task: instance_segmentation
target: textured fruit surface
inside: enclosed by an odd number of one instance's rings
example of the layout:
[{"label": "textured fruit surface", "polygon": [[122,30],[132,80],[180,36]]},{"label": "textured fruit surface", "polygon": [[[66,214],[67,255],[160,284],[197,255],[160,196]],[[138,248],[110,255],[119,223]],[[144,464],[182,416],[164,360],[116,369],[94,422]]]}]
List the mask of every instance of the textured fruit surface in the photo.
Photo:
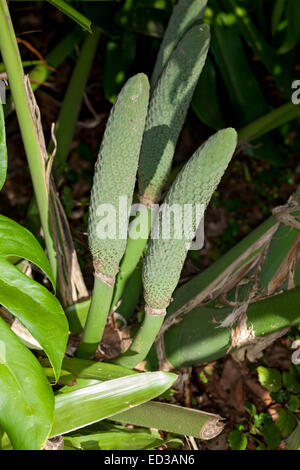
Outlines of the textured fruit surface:
[{"label": "textured fruit surface", "polygon": [[[88,229],[89,245],[97,272],[109,277],[114,277],[118,270],[119,263],[124,253],[126,246],[126,234],[128,222],[128,215],[119,211],[119,198],[123,197],[130,209],[135,184],[138,161],[147,111],[149,96],[149,83],[147,77],[143,74],[138,74],[129,80],[122,89],[114,105],[109,118],[101,145],[95,170],[89,212],[89,224]],[[114,209],[111,219],[107,219],[106,233],[109,238],[105,238],[99,233],[101,225],[103,228],[103,217],[107,216],[104,211],[101,216],[99,208],[104,204],[109,204],[108,209]]]},{"label": "textured fruit surface", "polygon": [[151,80],[151,86],[153,89],[173,51],[181,38],[196,22],[200,22],[202,20],[207,2],[207,0],[179,0],[173,11],[167,28],[162,41],[153,72]]},{"label": "textured fruit surface", "polygon": [[174,51],[163,72],[153,92],[146,121],[139,166],[139,193],[142,201],[158,202],[164,185],[168,177],[170,171],[175,148],[196,85],[205,62],[210,42],[210,33],[208,25],[197,25],[187,32]]},{"label": "textured fruit surface", "polygon": [[[235,129],[229,128],[218,132],[207,140],[193,155],[178,175],[168,193],[153,226],[152,233],[144,263],[143,272],[144,298],[147,304],[153,308],[166,308],[170,303],[172,294],[178,283],[183,265],[189,246],[195,235],[198,225],[196,218],[196,212],[193,211],[193,218],[190,227],[183,229],[184,216],[180,219],[171,218],[170,230],[171,238],[163,239],[162,220],[165,224],[167,213],[164,209],[177,203],[182,209],[185,204],[190,204],[195,208],[197,204],[201,204],[200,220],[231,159],[237,143],[237,135]],[[176,238],[178,225],[181,227],[182,239]],[[153,239],[153,234],[156,229],[157,239]]]}]

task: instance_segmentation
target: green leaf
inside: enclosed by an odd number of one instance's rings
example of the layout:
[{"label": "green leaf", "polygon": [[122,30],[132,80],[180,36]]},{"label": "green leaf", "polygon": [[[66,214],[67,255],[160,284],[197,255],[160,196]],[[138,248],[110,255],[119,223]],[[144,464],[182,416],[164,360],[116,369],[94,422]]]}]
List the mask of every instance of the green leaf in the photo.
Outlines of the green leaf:
[{"label": "green leaf", "polygon": [[281,376],[280,372],[276,369],[267,368],[260,366],[257,369],[258,375],[258,379],[261,385],[265,388],[270,391],[278,391],[281,387],[282,382],[281,381]]},{"label": "green leaf", "polygon": [[283,224],[280,224],[275,234],[272,238],[270,243],[268,249],[261,271],[260,278],[260,288],[266,289],[268,285],[271,281],[274,276],[282,269],[289,253],[292,247],[299,232],[296,228],[289,227]]},{"label": "green leaf", "polygon": [[177,378],[174,374],[159,372],[145,373],[128,376],[83,388],[73,392],[61,394],[56,396],[55,405],[55,417],[51,435],[53,436],[66,433],[104,419],[148,401],[160,395],[172,385]]},{"label": "green leaf", "polygon": [[[73,379],[72,383],[69,382],[67,377],[67,382],[68,382],[64,387],[60,388],[56,395],[73,392],[76,390],[78,390],[89,386],[99,384],[100,382],[99,380],[91,379],[80,379],[82,378]],[[64,377],[63,380],[64,382]]]},{"label": "green leaf", "polygon": [[283,438],[285,438],[289,436],[292,432],[296,426],[297,422],[295,415],[290,411],[284,408],[280,410],[280,414],[279,419],[275,422],[276,425],[279,429]]},{"label": "green leaf", "polygon": [[287,23],[287,32],[286,37],[284,43],[279,50],[279,54],[284,54],[288,52],[296,46],[300,39],[300,31],[299,27],[300,17],[300,5],[299,0],[288,0]]},{"label": "green leaf", "polygon": [[55,284],[54,277],[48,260],[42,248],[31,232],[14,221],[0,214],[0,257],[4,257],[10,259],[27,259],[39,267],[48,277],[54,288]]},{"label": "green leaf", "polygon": [[59,377],[61,365],[64,354],[68,336],[68,324],[62,308],[58,300],[43,286],[31,279],[21,272],[7,260],[0,257],[0,303],[20,321],[30,332],[43,348],[49,358],[54,370],[56,378]]},{"label": "green leaf", "polygon": [[1,102],[0,105],[0,190],[1,190],[5,182],[7,170],[7,153],[6,142],[5,129],[5,125],[3,109]]},{"label": "green leaf", "polygon": [[0,317],[0,425],[7,433],[14,449],[33,450],[39,450],[48,437],[51,427],[53,419],[54,399],[51,388],[47,381],[43,371],[35,356],[24,346]]},{"label": "green leaf", "polygon": [[257,416],[257,410],[255,405],[249,402],[246,402],[244,405],[245,410],[249,412],[250,416],[254,417]]},{"label": "green leaf", "polygon": [[284,373],[283,371],[282,377],[283,383],[289,392],[293,393],[298,394],[300,393],[300,383],[294,375],[290,372],[285,371]]},{"label": "green leaf", "polygon": [[300,450],[300,422],[298,422],[297,426],[293,432],[288,438],[286,442],[287,442],[287,446],[286,446],[288,450]]},{"label": "green leaf", "polygon": [[286,390],[280,390],[277,392],[271,392],[271,394],[270,395],[273,400],[280,403],[284,403],[288,401],[290,396],[289,392]]},{"label": "green leaf", "polygon": [[228,437],[228,441],[230,445],[233,450],[245,450],[247,447],[248,440],[246,435],[241,432],[237,430],[234,430],[229,433]]},{"label": "green leaf", "polygon": [[260,413],[259,415],[255,415],[254,418],[254,425],[257,429],[261,429],[264,425],[268,423],[272,423],[272,418],[269,414],[265,413]]},{"label": "green leaf", "polygon": [[[77,378],[77,377],[85,379],[94,379],[104,381],[112,380],[117,378],[124,377],[130,375],[137,374],[137,372],[114,364],[101,362],[97,362],[83,359],[73,358],[65,358],[63,361],[63,369],[69,372]],[[43,359],[41,364],[45,365],[48,363]]]},{"label": "green leaf", "polygon": [[279,445],[281,441],[281,433],[277,426],[273,423],[267,423],[263,426],[262,430],[264,437],[265,440],[269,448],[272,450],[276,449]]},{"label": "green leaf", "polygon": [[275,36],[276,32],[280,22],[285,8],[286,0],[275,0],[275,3],[274,8],[272,14],[272,35]]},{"label": "green leaf", "polygon": [[298,396],[294,395],[290,395],[289,400],[288,398],[287,405],[288,409],[294,412],[300,410],[300,399]]},{"label": "green leaf", "polygon": [[267,450],[265,445],[262,443],[260,443],[256,448],[256,450]]},{"label": "green leaf", "polygon": [[[289,66],[282,59],[278,54],[275,48],[271,46],[267,43],[259,29],[255,25],[249,13],[249,8],[244,8],[241,0],[223,0],[224,6],[226,3],[226,8],[231,8],[235,15],[241,34],[247,42],[255,55],[257,55],[266,68],[273,77],[277,85],[286,99],[290,99],[290,85],[293,80],[293,74]],[[298,24],[296,17],[297,12],[295,11],[294,15],[295,25],[295,30],[299,31]],[[289,0],[294,1],[299,4],[298,0]]]},{"label": "green leaf", "polygon": [[58,9],[77,23],[84,29],[91,33],[91,21],[74,8],[68,3],[67,3],[63,0],[48,0],[48,2],[55,6]]},{"label": "green leaf", "polygon": [[112,425],[106,425],[108,424],[103,422],[104,426],[99,426],[99,432],[95,433],[89,433],[84,435],[66,436],[64,439],[66,448],[66,446],[84,450],[149,450],[154,449],[159,446],[166,443],[168,441],[163,440],[158,432],[144,429],[129,429],[122,426]]},{"label": "green leaf", "polygon": [[[190,408],[186,408],[159,402],[151,401],[113,416],[111,419],[118,422],[131,424],[164,430],[176,434],[191,435],[198,438],[208,427],[211,433],[213,427],[221,433],[220,416],[213,415]],[[59,383],[70,385],[75,382],[75,388],[82,387],[89,380],[98,380],[105,381],[120,377],[128,376],[130,374],[139,374],[136,372],[113,364],[73,358],[64,358],[62,369],[63,367],[62,375],[59,379]],[[41,362],[47,375],[54,373],[46,367],[49,365],[48,360],[41,359]],[[73,387],[65,387],[59,391],[73,391]],[[166,395],[163,391],[159,397]],[[215,427],[216,421],[219,424]]]}]

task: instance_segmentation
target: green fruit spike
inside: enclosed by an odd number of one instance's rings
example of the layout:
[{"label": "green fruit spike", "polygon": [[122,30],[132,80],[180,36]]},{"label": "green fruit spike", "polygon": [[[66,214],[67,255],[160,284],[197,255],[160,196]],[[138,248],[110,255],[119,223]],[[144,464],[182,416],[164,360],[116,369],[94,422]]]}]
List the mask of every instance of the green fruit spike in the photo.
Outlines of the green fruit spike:
[{"label": "green fruit spike", "polygon": [[[149,96],[149,83],[147,77],[143,74],[138,74],[127,81],[120,93],[113,107],[106,127],[95,170],[89,212],[88,236],[90,250],[93,258],[96,275],[108,278],[108,283],[113,280],[118,270],[119,263],[125,251],[127,239],[128,215],[124,217],[124,210],[119,205],[121,196],[129,211],[131,203],[135,184],[138,161],[147,111]],[[111,219],[106,219],[109,239],[99,235],[102,225],[107,214],[100,212],[101,207],[104,208],[103,204],[108,204],[107,208],[113,210]]]},{"label": "green fruit spike", "polygon": [[[189,246],[195,235],[200,221],[208,204],[228,165],[236,148],[237,140],[237,134],[234,129],[229,128],[220,131],[211,137],[197,150],[178,175],[168,193],[160,210],[161,214],[157,215],[153,226],[152,233],[145,259],[143,270],[144,295],[146,303],[150,309],[165,309],[170,303],[172,294],[178,283],[183,265]],[[181,208],[183,214],[186,209],[184,204],[191,204],[193,208],[193,218],[191,226],[185,234],[183,227],[184,214],[181,219],[170,218],[170,238],[165,240],[161,230],[162,221],[166,221],[166,208],[175,204]],[[184,236],[180,239],[178,233],[178,225]],[[200,204],[200,208],[196,218],[196,204]],[[152,237],[156,230],[157,239]]]},{"label": "green fruit spike", "polygon": [[151,80],[151,88],[153,89],[177,44],[182,37],[196,22],[200,22],[204,15],[204,11],[208,0],[179,0],[173,11],[167,28],[164,35],[153,72]]},{"label": "green fruit spike", "polygon": [[195,26],[189,31],[185,35],[179,43],[169,60],[153,92],[146,121],[139,166],[139,192],[141,202],[148,206],[159,201],[162,190],[170,171],[176,144],[185,119],[188,108],[196,85],[205,62],[209,46],[210,38],[209,25]]}]

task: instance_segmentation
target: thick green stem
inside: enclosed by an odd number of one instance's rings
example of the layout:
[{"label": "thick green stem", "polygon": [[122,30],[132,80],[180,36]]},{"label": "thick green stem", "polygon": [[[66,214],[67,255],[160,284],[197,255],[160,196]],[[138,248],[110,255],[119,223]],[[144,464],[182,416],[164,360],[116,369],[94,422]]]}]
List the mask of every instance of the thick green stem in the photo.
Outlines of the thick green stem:
[{"label": "thick green stem", "polygon": [[113,416],[109,419],[114,421],[163,430],[177,434],[187,435],[206,440],[211,439],[221,433],[224,426],[221,421],[221,416],[211,414],[202,411],[159,402],[150,401],[149,402]]},{"label": "thick green stem", "polygon": [[278,108],[268,113],[242,128],[238,133],[239,139],[240,142],[245,141],[250,141],[260,137],[265,134],[283,125],[292,120],[300,117],[300,106],[294,104],[291,102],[285,104]]},{"label": "thick green stem", "polygon": [[100,37],[100,29],[94,29],[92,34],[87,36],[83,44],[79,57],[77,61],[70,80],[57,121],[55,134],[57,143],[57,149],[54,162],[54,170],[57,179],[61,176],[65,168],[68,155],[74,134],[75,129],[79,114],[85,88],[97,49]]},{"label": "thick green stem", "polygon": [[[235,344],[231,338],[244,339],[243,346],[251,343],[256,338],[276,332],[300,323],[300,288],[296,288],[251,304],[248,306],[245,324],[241,323],[232,327],[222,328],[219,324],[232,312],[232,308],[222,308],[222,309],[199,307],[185,315],[179,323],[173,325],[164,333],[164,344],[166,358],[173,367],[180,367],[214,361],[225,355],[229,350],[233,351]],[[157,367],[157,363],[151,358],[150,367]],[[232,337],[232,331],[236,332]]]},{"label": "thick green stem", "polygon": [[142,262],[140,261],[138,265],[129,279],[126,285],[126,287],[122,297],[122,301],[120,305],[117,309],[117,313],[121,315],[126,321],[130,320],[135,311],[141,295],[143,287],[142,286]]},{"label": "thick green stem", "polygon": [[[135,270],[126,285],[126,288],[123,295],[121,304],[116,311],[127,321],[129,320],[135,311],[139,299],[142,292],[142,265],[140,263]],[[69,327],[72,334],[78,334],[83,330],[87,317],[91,301],[90,297],[89,299],[69,306],[64,309],[69,323]]]},{"label": "thick green stem", "polygon": [[117,358],[113,360],[114,363],[127,368],[133,368],[139,364],[140,362],[144,360],[150,350],[154,340],[158,333],[163,323],[165,314],[157,315],[146,313],[143,322],[136,335],[130,347],[124,354]]},{"label": "thick green stem", "polygon": [[72,305],[66,307],[64,310],[69,323],[69,327],[72,334],[79,334],[83,329],[86,322],[87,317],[89,310],[91,302],[91,298],[84,301],[76,303]]},{"label": "thick green stem", "polygon": [[35,125],[29,106],[24,80],[24,74],[17,44],[6,0],[0,0],[0,49],[6,69],[16,108],[17,115],[29,166],[30,172],[40,214],[49,260],[55,277],[57,274],[57,265],[56,254],[50,224],[49,202],[44,165],[40,151]]},{"label": "thick green stem", "polygon": [[[141,211],[141,213],[132,224],[132,228],[129,232],[126,250],[121,262],[119,272],[116,279],[115,289],[111,307],[113,308],[121,298],[125,288],[126,284],[136,268],[146,246],[151,228],[151,209]],[[136,222],[139,222],[139,232],[141,236],[137,238],[132,238],[132,233],[137,231]]]},{"label": "thick green stem", "polygon": [[113,287],[103,282],[99,278],[95,277],[93,294],[81,342],[76,354],[78,357],[86,359],[90,358],[95,353],[100,340],[101,340],[106,323],[110,308],[113,291]]}]

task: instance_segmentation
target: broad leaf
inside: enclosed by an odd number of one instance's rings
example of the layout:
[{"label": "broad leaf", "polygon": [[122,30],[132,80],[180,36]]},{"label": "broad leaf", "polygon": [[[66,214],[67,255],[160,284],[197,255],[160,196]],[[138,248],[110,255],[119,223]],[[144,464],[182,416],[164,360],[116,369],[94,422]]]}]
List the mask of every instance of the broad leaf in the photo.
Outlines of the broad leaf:
[{"label": "broad leaf", "polygon": [[233,450],[246,450],[248,441],[247,437],[243,432],[236,430],[234,430],[229,433],[228,437],[228,441],[230,445]]},{"label": "broad leaf", "polygon": [[28,277],[21,272],[7,260],[0,257],[0,303],[10,312],[29,330],[32,335],[40,344],[48,356],[55,373],[56,378],[59,377],[61,365],[65,350],[68,334],[68,324],[61,306],[58,300],[43,286]]},{"label": "broad leaf", "polygon": [[54,399],[51,388],[47,381],[42,368],[33,354],[24,346],[0,317],[0,425],[7,432],[14,449],[36,450],[41,448],[48,436],[50,431],[53,419]]},{"label": "broad leaf", "polygon": [[293,432],[289,437],[287,440],[287,449],[290,450],[300,450],[300,422],[298,422],[297,426]]},{"label": "broad leaf", "polygon": [[264,436],[264,438],[268,446],[271,450],[275,450],[279,445],[281,441],[281,433],[277,426],[273,423],[266,423],[262,428],[262,432]]},{"label": "broad leaf", "polygon": [[300,394],[300,382],[291,371],[287,372],[288,371],[284,371],[282,375],[282,379],[285,386],[289,392],[293,393]]},{"label": "broad leaf", "polygon": [[263,387],[272,392],[274,392],[278,391],[281,387],[281,375],[279,371],[277,369],[267,368],[260,366],[257,369],[259,382]]},{"label": "broad leaf", "polygon": [[1,190],[4,184],[6,178],[7,168],[7,153],[6,142],[5,129],[5,125],[3,109],[1,102],[0,103],[0,190]]},{"label": "broad leaf", "polygon": [[275,424],[279,429],[283,438],[285,438],[289,436],[295,428],[297,423],[297,420],[294,414],[290,411],[284,408],[280,410],[280,415],[279,419],[278,419]]},{"label": "broad leaf", "polygon": [[0,257],[4,257],[11,260],[22,258],[29,260],[43,270],[51,282],[54,287],[55,285],[54,277],[48,260],[42,248],[31,232],[14,221],[0,214]]},{"label": "broad leaf", "polygon": [[145,373],[128,376],[79,389],[69,393],[64,393],[56,396],[55,403],[55,415],[54,422],[51,434],[53,436],[66,433],[112,416],[116,414],[148,401],[160,395],[169,388],[170,388],[176,379],[175,374],[160,372]]}]

